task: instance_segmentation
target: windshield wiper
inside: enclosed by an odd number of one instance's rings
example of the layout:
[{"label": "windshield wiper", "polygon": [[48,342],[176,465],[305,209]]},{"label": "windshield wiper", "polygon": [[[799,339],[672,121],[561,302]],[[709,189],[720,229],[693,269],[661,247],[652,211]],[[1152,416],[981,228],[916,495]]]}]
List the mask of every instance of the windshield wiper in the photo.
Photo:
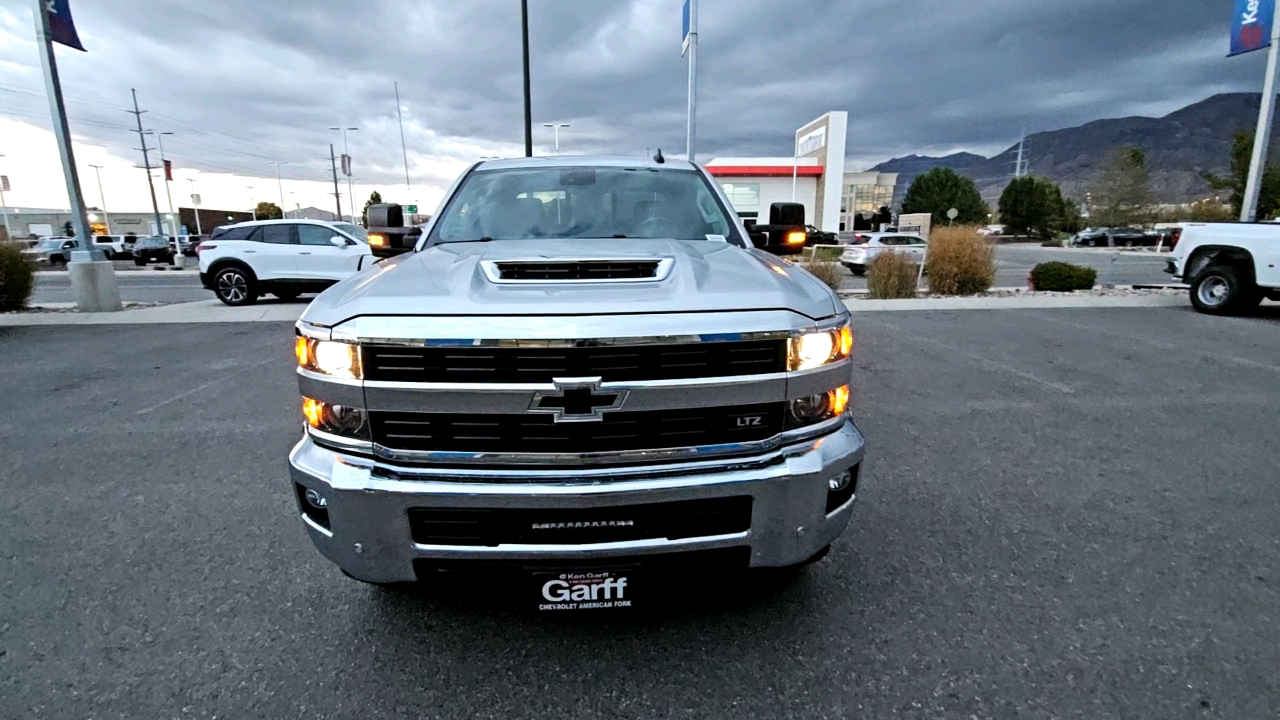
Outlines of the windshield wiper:
[{"label": "windshield wiper", "polygon": [[477,239],[469,240],[447,241],[440,244],[459,244],[482,243],[493,242],[494,238],[486,236]]}]

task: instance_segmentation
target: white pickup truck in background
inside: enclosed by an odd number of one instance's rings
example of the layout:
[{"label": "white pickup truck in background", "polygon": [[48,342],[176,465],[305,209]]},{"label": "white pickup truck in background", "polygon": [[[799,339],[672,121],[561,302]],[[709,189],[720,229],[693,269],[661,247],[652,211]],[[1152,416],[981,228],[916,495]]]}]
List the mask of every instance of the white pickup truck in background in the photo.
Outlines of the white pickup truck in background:
[{"label": "white pickup truck in background", "polygon": [[1280,300],[1280,224],[1184,223],[1174,255],[1169,261],[1168,271],[1190,285],[1191,301],[1197,310],[1204,313],[1222,315],[1242,313],[1255,307],[1264,299]]}]

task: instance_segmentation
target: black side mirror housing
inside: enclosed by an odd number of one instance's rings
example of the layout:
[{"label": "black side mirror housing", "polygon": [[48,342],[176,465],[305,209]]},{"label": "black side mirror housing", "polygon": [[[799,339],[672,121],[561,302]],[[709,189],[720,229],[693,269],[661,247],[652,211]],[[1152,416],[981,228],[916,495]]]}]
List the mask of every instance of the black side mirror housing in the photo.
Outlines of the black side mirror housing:
[{"label": "black side mirror housing", "polygon": [[753,228],[752,239],[756,243],[756,237],[763,235],[765,240],[764,245],[757,242],[757,246],[775,255],[793,255],[802,253],[807,239],[807,232],[805,228],[805,208],[801,203],[780,202],[771,204],[769,225],[757,225]]}]

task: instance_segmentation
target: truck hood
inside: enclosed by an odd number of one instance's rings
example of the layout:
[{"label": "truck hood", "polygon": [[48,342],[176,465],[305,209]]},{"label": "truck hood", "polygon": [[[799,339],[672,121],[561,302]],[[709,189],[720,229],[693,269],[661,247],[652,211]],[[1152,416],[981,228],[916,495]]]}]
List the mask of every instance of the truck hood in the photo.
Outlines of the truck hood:
[{"label": "truck hood", "polygon": [[[388,260],[331,287],[314,301],[302,316],[306,322],[330,327],[360,316],[473,316],[584,315],[761,310],[790,310],[815,319],[829,317],[844,309],[833,292],[814,277],[766,253],[712,241],[628,240],[526,240],[444,244]],[[644,282],[595,281],[581,284],[509,284],[493,282],[482,269],[483,261],[546,260],[587,260],[668,259],[674,262],[666,279]]]}]

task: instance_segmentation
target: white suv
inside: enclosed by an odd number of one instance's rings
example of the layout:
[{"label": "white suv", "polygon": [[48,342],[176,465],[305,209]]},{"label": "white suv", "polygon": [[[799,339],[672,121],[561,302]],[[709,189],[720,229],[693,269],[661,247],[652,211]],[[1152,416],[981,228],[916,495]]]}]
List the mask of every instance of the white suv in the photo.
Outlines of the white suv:
[{"label": "white suv", "polygon": [[269,293],[289,302],[304,293],[318,293],[337,282],[373,265],[376,260],[368,244],[333,223],[309,220],[272,220],[242,223],[218,228],[209,239],[197,247],[201,280],[204,287],[213,291],[223,303],[234,306],[252,304],[261,294]]},{"label": "white suv", "polygon": [[861,232],[854,235],[843,251],[840,262],[854,274],[858,276],[865,275],[867,266],[882,252],[896,252],[907,255],[913,262],[923,262],[927,252],[927,242],[922,236],[912,233],[890,233],[886,232],[866,233]]}]

